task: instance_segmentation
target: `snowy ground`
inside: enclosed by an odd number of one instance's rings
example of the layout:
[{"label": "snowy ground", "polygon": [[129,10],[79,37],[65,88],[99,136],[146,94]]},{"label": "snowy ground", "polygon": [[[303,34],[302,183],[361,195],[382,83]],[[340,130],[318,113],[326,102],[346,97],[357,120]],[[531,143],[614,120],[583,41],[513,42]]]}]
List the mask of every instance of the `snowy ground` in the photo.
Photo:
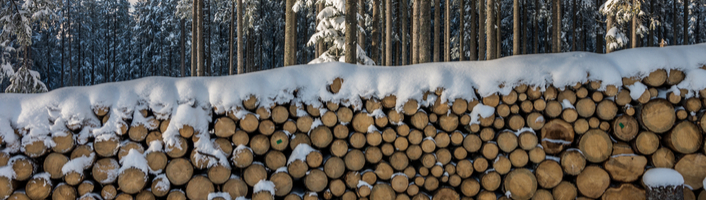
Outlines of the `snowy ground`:
[{"label": "snowy ground", "polygon": [[[23,145],[65,130],[64,124],[83,126],[81,137],[103,138],[119,132],[120,125],[127,125],[122,119],[133,119],[132,123],[149,123],[135,111],[148,108],[155,112],[158,119],[172,118],[170,126],[164,134],[165,142],[183,125],[190,125],[198,132],[207,133],[208,123],[205,116],[211,115],[210,108],[215,107],[219,112],[234,111],[242,117],[248,111],[240,110],[242,100],[248,98],[251,94],[257,96],[261,106],[268,107],[275,104],[288,102],[321,105],[321,101],[340,102],[344,105],[363,103],[358,96],[381,98],[392,94],[396,95],[398,110],[409,99],[415,99],[423,105],[433,102],[437,97],[428,98],[426,102],[421,100],[424,92],[444,88],[445,92],[439,98],[443,101],[459,98],[470,100],[478,98],[473,89],[477,89],[477,94],[485,96],[495,93],[505,94],[510,92],[513,86],[524,84],[544,87],[552,85],[558,88],[592,80],[601,80],[603,89],[608,85],[622,85],[622,77],[642,77],[657,69],[679,69],[685,71],[686,79],[676,87],[689,90],[689,95],[699,95],[694,92],[706,88],[706,70],[700,69],[706,62],[706,44],[685,46],[674,46],[662,48],[643,48],[619,51],[611,54],[598,54],[583,52],[513,56],[491,61],[475,61],[421,64],[401,67],[358,66],[341,63],[330,63],[287,67],[235,76],[182,78],[152,77],[124,82],[103,84],[87,87],[68,87],[41,94],[0,94],[0,135],[6,142],[6,151],[17,152],[20,148],[19,139],[13,132],[13,128],[21,130]],[[110,107],[111,120],[102,126],[92,109],[98,107]],[[341,90],[336,94],[328,93],[327,86],[338,76],[344,80]]]}]

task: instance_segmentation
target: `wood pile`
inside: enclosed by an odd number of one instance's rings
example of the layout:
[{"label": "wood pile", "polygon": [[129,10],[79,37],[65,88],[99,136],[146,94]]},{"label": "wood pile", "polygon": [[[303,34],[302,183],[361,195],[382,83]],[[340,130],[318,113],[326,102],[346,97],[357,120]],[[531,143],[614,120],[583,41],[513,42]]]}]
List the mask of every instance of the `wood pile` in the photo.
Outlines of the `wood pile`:
[{"label": "wood pile", "polygon": [[[405,104],[397,106],[395,95],[378,98],[361,98],[362,106],[345,106],[346,102],[322,102],[320,107],[297,103],[287,103],[264,107],[259,105],[254,95],[241,103],[245,115],[211,109],[209,132],[212,145],[228,157],[228,165],[209,163],[203,159],[213,155],[197,151],[194,146],[200,138],[193,127],[184,124],[179,130],[178,145],[165,145],[162,136],[171,120],[156,120],[152,109],[137,110],[154,125],[124,126],[119,137],[98,140],[92,138],[85,146],[75,142],[83,127],[68,125],[69,133],[47,139],[56,144],[49,149],[43,140],[25,144],[21,154],[0,153],[0,175],[12,169],[14,176],[0,176],[0,197],[14,199],[196,199],[219,199],[243,197],[259,200],[274,199],[297,200],[328,199],[414,200],[447,199],[481,200],[498,199],[645,199],[645,188],[639,181],[645,170],[653,167],[672,168],[682,174],[688,187],[683,189],[685,199],[706,199],[702,184],[706,174],[706,158],[703,137],[706,128],[705,105],[706,89],[698,95],[670,88],[682,81],[685,73],[675,70],[658,70],[643,79],[623,78],[623,86],[603,85],[597,80],[563,88],[519,85],[506,95],[495,94],[477,100],[453,99],[442,103],[443,88],[426,92],[422,99],[401,101]],[[109,119],[109,108],[95,108],[94,113],[106,123]],[[328,88],[336,94],[345,80],[337,79]],[[62,170],[67,163],[84,164],[78,171]],[[145,166],[125,164],[134,157],[146,160]],[[641,94],[628,90],[637,84],[648,87]],[[165,151],[150,151],[153,145],[163,145]]]}]

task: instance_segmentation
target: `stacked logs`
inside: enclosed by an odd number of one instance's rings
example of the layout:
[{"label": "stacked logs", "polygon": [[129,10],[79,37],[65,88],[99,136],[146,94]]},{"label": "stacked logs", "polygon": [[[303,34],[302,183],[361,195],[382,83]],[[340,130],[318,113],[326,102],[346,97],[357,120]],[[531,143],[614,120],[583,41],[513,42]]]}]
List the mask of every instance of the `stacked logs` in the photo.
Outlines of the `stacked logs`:
[{"label": "stacked logs", "polygon": [[[706,199],[701,183],[706,176],[703,135],[706,130],[705,100],[690,92],[671,88],[684,78],[684,73],[677,70],[656,70],[643,79],[623,78],[623,86],[604,85],[598,80],[561,88],[520,85],[505,95],[494,94],[477,100],[454,99],[442,103],[443,88],[427,92],[420,101],[412,99],[397,107],[395,95],[379,98],[362,98],[359,106],[345,102],[321,102],[319,107],[295,102],[261,107],[254,95],[242,102],[244,115],[212,109],[212,122],[209,126],[213,146],[229,157],[229,166],[205,162],[194,147],[197,138],[193,127],[185,125],[179,129],[178,143],[165,146],[161,140],[171,120],[155,120],[156,113],[148,109],[138,110],[149,123],[123,128],[117,137],[94,139],[82,146],[75,141],[82,127],[69,124],[67,134],[55,134],[51,139],[56,145],[47,149],[43,141],[26,144],[22,154],[0,153],[0,173],[11,168],[13,176],[0,176],[0,197],[15,199],[218,199],[235,198],[303,200],[322,199],[423,200],[440,199],[645,199],[645,188],[639,181],[645,169],[656,167],[676,169],[685,179],[684,199]],[[127,166],[120,160],[143,153],[148,169]],[[93,112],[106,123],[109,119],[109,108],[96,107]],[[330,92],[337,93],[344,81],[337,78],[329,87]],[[68,163],[84,165],[73,171],[61,170]],[[165,151],[150,151],[153,145],[163,145]],[[706,96],[705,89],[698,96]]]}]

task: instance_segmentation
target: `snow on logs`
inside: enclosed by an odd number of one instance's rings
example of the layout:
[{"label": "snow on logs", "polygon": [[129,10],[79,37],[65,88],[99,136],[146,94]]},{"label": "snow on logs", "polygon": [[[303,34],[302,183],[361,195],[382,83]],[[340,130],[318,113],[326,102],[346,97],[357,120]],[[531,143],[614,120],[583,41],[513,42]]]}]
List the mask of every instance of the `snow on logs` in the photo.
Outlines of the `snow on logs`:
[{"label": "snow on logs", "polygon": [[[502,92],[484,96],[481,90],[472,90],[466,98],[447,87],[418,92],[418,96],[391,94],[383,97],[361,96],[347,86],[358,81],[338,77],[321,86],[329,93],[316,100],[306,100],[296,97],[266,101],[256,94],[248,94],[231,106],[215,106],[187,99],[170,111],[143,101],[133,108],[92,105],[90,116],[78,121],[52,115],[52,125],[48,134],[12,123],[0,114],[0,137],[4,138],[0,158],[0,198],[41,199],[280,199],[295,200],[326,199],[407,199],[424,200],[447,199],[663,199],[662,190],[676,191],[678,195],[706,198],[702,185],[706,174],[706,158],[703,137],[706,126],[704,90],[691,91],[677,87],[692,73],[705,74],[701,71],[659,70],[638,77],[623,78],[622,83],[608,84],[595,80],[561,86],[516,84]],[[668,172],[684,178],[680,183],[661,183]],[[351,95],[346,101],[325,100],[327,95]]]}]

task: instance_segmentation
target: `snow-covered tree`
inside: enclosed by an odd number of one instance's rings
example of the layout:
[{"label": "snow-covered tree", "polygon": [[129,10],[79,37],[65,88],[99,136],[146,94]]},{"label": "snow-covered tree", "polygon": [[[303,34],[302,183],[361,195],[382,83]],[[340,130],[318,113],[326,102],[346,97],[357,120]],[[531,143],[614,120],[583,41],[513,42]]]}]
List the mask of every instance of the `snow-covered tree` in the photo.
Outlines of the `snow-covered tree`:
[{"label": "snow-covered tree", "polygon": [[[313,46],[321,42],[330,44],[328,48],[317,58],[308,63],[311,64],[329,62],[345,62],[345,54],[347,53],[344,48],[345,44],[345,32],[346,28],[345,19],[345,0],[318,0],[315,4],[323,3],[325,7],[316,17],[319,21],[316,27],[316,31],[310,38],[307,44],[309,46]],[[357,59],[359,64],[370,65],[375,65],[374,61],[367,56],[359,44],[356,44],[357,48]],[[295,13],[303,5],[300,0],[294,7]],[[312,4],[312,0],[306,0],[306,4],[310,5]],[[362,20],[360,15],[357,20]],[[353,27],[362,29],[362,27]]]},{"label": "snow-covered tree", "polygon": [[628,38],[624,32],[631,30],[627,25],[631,20],[636,19],[637,26],[636,24],[635,30],[637,35],[642,36],[648,32],[648,28],[643,25],[641,21],[646,18],[650,21],[650,28],[653,29],[660,23],[658,21],[651,17],[641,10],[642,0],[608,0],[599,8],[599,12],[608,18],[608,25],[607,32],[605,36],[607,52],[619,49],[628,44]]}]

